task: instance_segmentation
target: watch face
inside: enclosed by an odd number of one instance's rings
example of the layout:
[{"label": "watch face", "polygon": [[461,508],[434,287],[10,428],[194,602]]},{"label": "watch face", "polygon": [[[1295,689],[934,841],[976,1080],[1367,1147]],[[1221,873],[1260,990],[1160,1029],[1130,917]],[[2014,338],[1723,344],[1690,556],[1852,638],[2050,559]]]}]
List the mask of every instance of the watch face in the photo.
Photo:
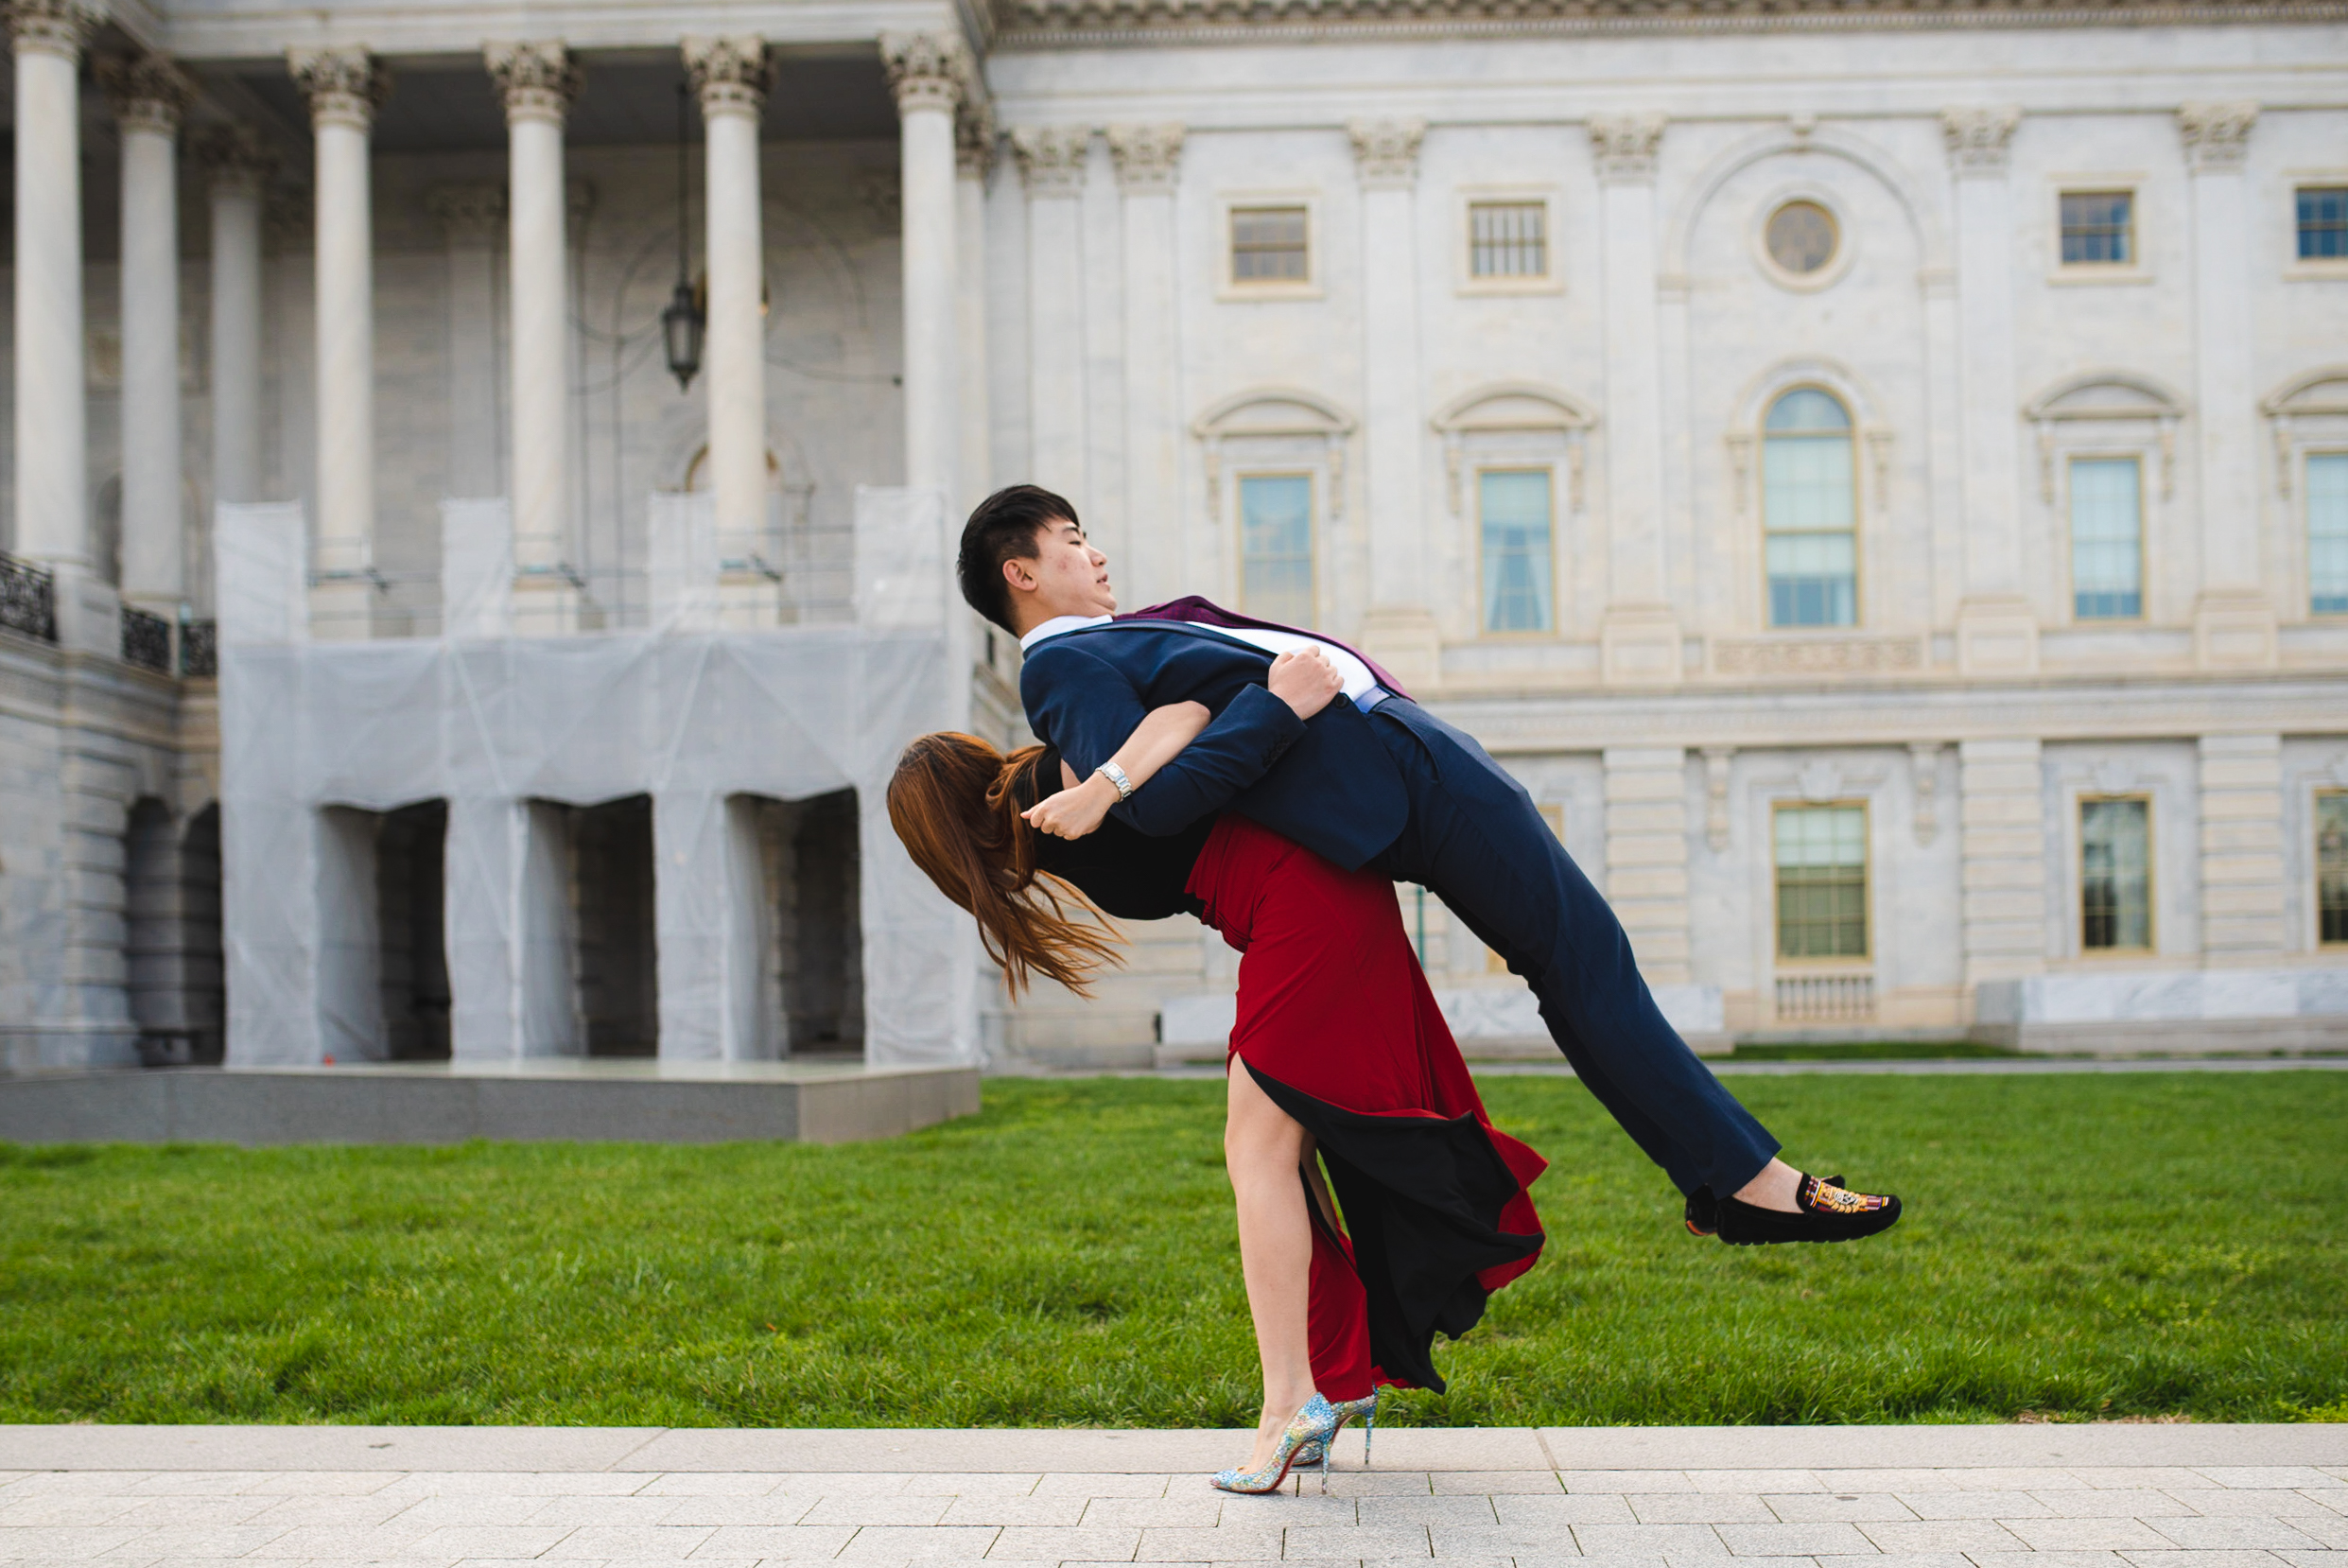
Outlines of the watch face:
[{"label": "watch face", "polygon": [[1765,232],[1765,246],[1772,260],[1786,272],[1801,276],[1811,275],[1832,263],[1838,248],[1838,228],[1832,214],[1817,202],[1797,200],[1786,203],[1770,216]]}]

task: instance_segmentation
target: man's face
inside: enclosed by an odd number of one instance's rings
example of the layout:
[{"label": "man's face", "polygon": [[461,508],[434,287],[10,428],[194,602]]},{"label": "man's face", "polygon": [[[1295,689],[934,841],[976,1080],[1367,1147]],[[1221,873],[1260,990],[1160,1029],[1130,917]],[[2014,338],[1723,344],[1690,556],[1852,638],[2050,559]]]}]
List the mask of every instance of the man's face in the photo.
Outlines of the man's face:
[{"label": "man's face", "polygon": [[1060,616],[1090,617],[1113,613],[1117,603],[1106,568],[1106,556],[1089,545],[1078,524],[1061,518],[1036,531],[1035,557],[1005,562],[1003,575],[1014,591],[1015,612],[1023,629]]}]

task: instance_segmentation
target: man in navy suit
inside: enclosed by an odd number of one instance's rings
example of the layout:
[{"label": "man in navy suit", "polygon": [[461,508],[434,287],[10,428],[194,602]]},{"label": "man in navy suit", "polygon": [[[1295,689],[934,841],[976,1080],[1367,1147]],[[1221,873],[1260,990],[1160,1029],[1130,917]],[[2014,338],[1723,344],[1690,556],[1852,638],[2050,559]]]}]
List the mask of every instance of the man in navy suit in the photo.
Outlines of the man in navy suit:
[{"label": "man in navy suit", "polygon": [[[1731,1095],[1663,1019],[1640,974],[1618,919],[1559,844],[1525,792],[1471,737],[1426,712],[1375,664],[1331,638],[1242,617],[1194,598],[1118,617],[1104,555],[1090,546],[1069,502],[1035,486],[1013,486],[984,500],[966,522],[957,565],[963,593],[976,611],[1020,638],[1026,655],[1019,687],[1030,727],[1083,778],[1100,772],[1123,796],[1113,812],[1140,832],[1166,836],[1214,811],[1233,810],[1349,869],[1365,866],[1430,888],[1535,991],[1546,1026],[1581,1080],[1688,1198],[1689,1228],[1733,1242],[1842,1240],[1886,1228],[1899,1214],[1898,1199],[1848,1192],[1778,1161],[1779,1142]],[[1189,699],[1205,705],[1214,718],[1184,752],[1132,793],[1104,763],[1151,708]],[[1317,682],[1327,706],[1291,705],[1266,686],[1277,661],[1284,692]]]}]

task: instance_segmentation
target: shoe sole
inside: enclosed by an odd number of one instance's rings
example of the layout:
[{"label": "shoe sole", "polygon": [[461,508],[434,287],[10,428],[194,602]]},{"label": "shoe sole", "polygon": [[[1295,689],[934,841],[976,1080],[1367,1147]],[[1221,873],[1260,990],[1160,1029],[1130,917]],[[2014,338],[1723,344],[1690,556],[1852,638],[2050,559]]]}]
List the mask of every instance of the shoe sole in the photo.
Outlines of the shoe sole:
[{"label": "shoe sole", "polygon": [[[1797,1233],[1757,1233],[1746,1230],[1743,1222],[1732,1227],[1725,1222],[1717,1236],[1726,1245],[1746,1246],[1798,1244],[1830,1244],[1864,1239],[1882,1233],[1897,1223],[1903,1212],[1899,1208],[1880,1211],[1880,1224],[1873,1215],[1863,1221],[1852,1221],[1852,1228],[1835,1233],[1820,1233],[1812,1228],[1809,1216],[1787,1215],[1785,1230]],[[1765,1224],[1760,1229],[1765,1231],[1774,1228]]]}]

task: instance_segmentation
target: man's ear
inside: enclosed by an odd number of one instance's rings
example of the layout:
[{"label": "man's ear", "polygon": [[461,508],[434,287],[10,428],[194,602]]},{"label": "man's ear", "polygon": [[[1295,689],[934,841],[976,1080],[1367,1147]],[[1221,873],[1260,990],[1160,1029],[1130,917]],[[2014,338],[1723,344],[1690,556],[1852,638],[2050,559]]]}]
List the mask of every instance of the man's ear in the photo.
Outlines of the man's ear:
[{"label": "man's ear", "polygon": [[1005,561],[1002,566],[1002,573],[1005,581],[1014,591],[1033,592],[1040,586],[1040,580],[1035,569],[1037,562],[1015,557]]}]

